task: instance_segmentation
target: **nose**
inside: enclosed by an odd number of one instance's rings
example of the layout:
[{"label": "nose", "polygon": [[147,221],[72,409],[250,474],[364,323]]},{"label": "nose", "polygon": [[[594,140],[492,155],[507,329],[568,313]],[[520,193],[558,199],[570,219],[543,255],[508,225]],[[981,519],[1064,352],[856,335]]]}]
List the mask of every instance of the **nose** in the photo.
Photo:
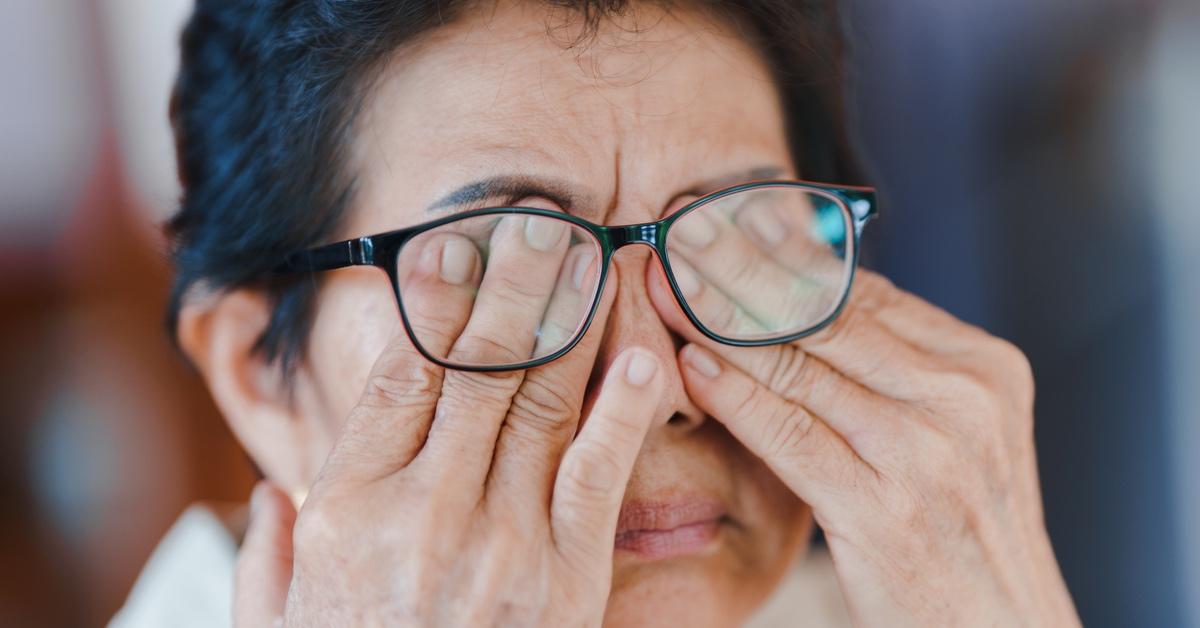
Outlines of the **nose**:
[{"label": "nose", "polygon": [[646,264],[659,264],[651,247],[644,245],[625,246],[615,253],[612,262],[618,272],[617,292],[607,323],[597,359],[605,373],[614,359],[626,348],[638,346],[651,351],[656,355],[667,377],[666,393],[659,403],[652,429],[669,429],[673,431],[690,431],[704,422],[704,414],[687,396],[679,369],[676,352],[682,345],[680,338],[668,329],[659,317],[649,298],[646,283]]}]

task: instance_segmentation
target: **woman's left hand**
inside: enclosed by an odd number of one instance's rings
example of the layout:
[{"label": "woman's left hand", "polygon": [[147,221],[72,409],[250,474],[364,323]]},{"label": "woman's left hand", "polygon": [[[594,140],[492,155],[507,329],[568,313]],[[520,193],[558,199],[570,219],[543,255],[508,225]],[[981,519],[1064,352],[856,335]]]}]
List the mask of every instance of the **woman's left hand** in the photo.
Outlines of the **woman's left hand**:
[{"label": "woman's left hand", "polygon": [[1033,443],[1033,381],[1028,361],[1018,349],[899,289],[879,275],[861,270],[847,308],[827,329],[789,345],[744,349],[715,344],[704,337],[680,313],[662,280],[651,280],[651,294],[664,320],[692,342],[679,352],[688,395],[769,465],[796,494],[809,503],[827,538],[850,614],[858,625],[1078,625],[1079,621],[1053,555],[1043,519]]}]

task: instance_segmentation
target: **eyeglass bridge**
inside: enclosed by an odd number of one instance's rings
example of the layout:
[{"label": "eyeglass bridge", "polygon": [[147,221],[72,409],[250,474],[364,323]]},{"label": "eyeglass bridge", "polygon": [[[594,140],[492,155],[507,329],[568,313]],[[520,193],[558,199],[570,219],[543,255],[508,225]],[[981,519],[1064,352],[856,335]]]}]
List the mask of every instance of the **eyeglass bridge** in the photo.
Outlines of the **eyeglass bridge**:
[{"label": "eyeglass bridge", "polygon": [[630,244],[645,244],[652,247],[657,247],[663,231],[662,226],[659,222],[646,223],[621,226],[602,227],[602,233],[607,237],[609,246],[613,251]]}]

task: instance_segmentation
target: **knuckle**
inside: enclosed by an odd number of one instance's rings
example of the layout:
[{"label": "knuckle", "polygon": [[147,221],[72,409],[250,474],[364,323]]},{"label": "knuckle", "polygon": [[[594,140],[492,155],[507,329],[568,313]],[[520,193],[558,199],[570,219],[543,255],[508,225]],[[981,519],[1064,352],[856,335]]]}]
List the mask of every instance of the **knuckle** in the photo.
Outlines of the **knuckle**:
[{"label": "knuckle", "polygon": [[439,379],[431,364],[420,364],[395,372],[386,371],[373,373],[368,377],[360,404],[369,407],[387,407],[391,408],[427,404],[429,399],[436,397],[439,383]]},{"label": "knuckle", "polygon": [[512,273],[507,275],[496,275],[497,285],[495,292],[498,297],[505,300],[506,304],[520,306],[527,311],[532,305],[549,296],[553,286],[541,288],[534,284],[530,284],[522,281],[523,273]]},{"label": "knuckle", "polygon": [[784,457],[793,456],[804,447],[809,440],[814,426],[814,419],[807,412],[797,412],[790,415],[778,418],[769,422],[770,432],[767,437],[766,453],[772,457]]},{"label": "knuckle", "polygon": [[298,515],[293,530],[294,547],[297,554],[319,553],[336,544],[339,532],[342,528],[342,513],[344,509],[337,507],[338,497],[323,496],[317,499],[309,498]]},{"label": "knuckle", "polygon": [[1003,367],[1012,392],[1018,398],[1014,400],[1024,409],[1032,407],[1035,388],[1035,378],[1032,364],[1027,355],[1018,347],[1014,344],[1005,340],[999,340],[1000,363]]},{"label": "knuckle", "polygon": [[861,314],[854,308],[849,308],[839,316],[826,328],[813,336],[814,342],[827,346],[835,346],[845,344],[846,340],[854,334],[859,325],[858,318]]},{"label": "knuckle", "polygon": [[800,351],[792,351],[780,350],[775,352],[775,357],[768,369],[768,377],[767,381],[768,387],[774,390],[786,390],[801,384],[805,377],[808,369],[806,354]]},{"label": "knuckle", "polygon": [[583,449],[573,461],[568,461],[563,468],[564,478],[567,482],[568,493],[586,502],[598,501],[605,504],[622,486],[622,474],[621,456],[613,447],[601,441],[592,441],[581,445]]},{"label": "knuckle", "polygon": [[532,545],[530,538],[532,534],[527,524],[529,517],[515,508],[507,508],[497,516],[488,518],[488,535],[491,541],[500,547],[520,550]]},{"label": "knuckle", "polygon": [[856,284],[865,292],[875,292],[886,289],[892,286],[892,282],[882,275],[864,268],[858,268],[856,271]]},{"label": "knuckle", "polygon": [[642,436],[646,430],[646,417],[644,409],[638,410],[634,404],[640,404],[645,402],[630,399],[621,409],[626,411],[595,411],[589,416],[588,421],[601,421],[610,425],[611,429],[606,430],[605,442],[616,454],[616,448],[627,449],[635,449],[640,447]]},{"label": "knuckle", "polygon": [[531,430],[539,434],[552,437],[560,436],[564,431],[574,427],[571,419],[575,414],[576,400],[562,382],[550,377],[540,376],[526,378],[514,397],[509,415],[518,420],[510,422],[514,429]]},{"label": "knuckle", "polygon": [[1032,377],[1032,367],[1026,355],[1020,348],[1010,341],[1000,338],[994,338],[996,350],[1001,357],[1000,361],[1006,369],[1016,374],[1028,374]]},{"label": "knuckle", "polygon": [[[482,334],[477,331],[469,331],[460,337],[456,344],[451,357],[464,362],[494,363],[499,362],[516,364],[528,360],[530,356],[519,353],[517,349],[503,341]],[[529,334],[528,330],[511,329],[502,333],[512,340]]]},{"label": "knuckle", "polygon": [[898,290],[890,280],[883,275],[861,268],[856,271],[854,289],[856,293],[856,302],[868,306],[880,306],[893,300]]},{"label": "knuckle", "polygon": [[752,392],[740,404],[746,416],[754,417],[760,423],[762,432],[758,442],[763,443],[764,456],[768,458],[784,458],[793,456],[803,448],[808,441],[816,422],[809,413],[798,408],[790,410],[781,406],[773,408],[766,407],[760,395]]},{"label": "knuckle", "polygon": [[949,403],[955,415],[959,415],[967,419],[978,416],[982,405],[989,398],[991,394],[986,385],[973,373],[957,369],[947,369],[930,374],[927,379],[929,386],[929,394],[933,397]]},{"label": "knuckle", "polygon": [[493,403],[499,400],[510,400],[522,377],[519,371],[508,371],[492,373],[471,373],[460,371],[455,371],[447,374],[446,381],[443,387],[443,397],[459,401],[468,405]]},{"label": "knuckle", "polygon": [[778,356],[771,370],[769,382],[772,389],[779,391],[810,389],[822,384],[825,374],[821,368],[821,364],[802,350],[778,350]]}]

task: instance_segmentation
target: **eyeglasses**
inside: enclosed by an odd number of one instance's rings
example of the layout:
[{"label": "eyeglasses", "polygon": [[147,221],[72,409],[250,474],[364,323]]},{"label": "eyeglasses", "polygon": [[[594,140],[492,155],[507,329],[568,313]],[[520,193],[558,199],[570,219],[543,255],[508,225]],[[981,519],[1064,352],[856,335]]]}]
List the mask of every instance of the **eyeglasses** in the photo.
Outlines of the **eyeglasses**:
[{"label": "eyeglasses", "polygon": [[406,333],[421,355],[446,368],[470,371],[499,371],[532,368],[562,357],[580,341],[595,315],[614,253],[625,245],[644,244],[654,249],[681,310],[704,335],[726,345],[755,346],[784,343],[812,334],[832,322],[844,306],[853,279],[862,229],[877,213],[874,189],[791,181],[761,181],[734,186],[701,197],[658,222],[608,227],[557,211],[536,208],[494,207],[457,213],[412,227],[339,242],[288,255],[279,272],[316,272],[359,265],[378,266],[390,277]]}]

